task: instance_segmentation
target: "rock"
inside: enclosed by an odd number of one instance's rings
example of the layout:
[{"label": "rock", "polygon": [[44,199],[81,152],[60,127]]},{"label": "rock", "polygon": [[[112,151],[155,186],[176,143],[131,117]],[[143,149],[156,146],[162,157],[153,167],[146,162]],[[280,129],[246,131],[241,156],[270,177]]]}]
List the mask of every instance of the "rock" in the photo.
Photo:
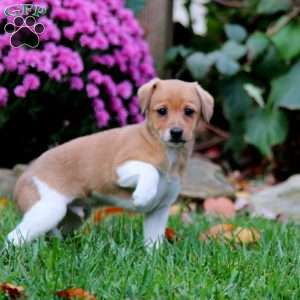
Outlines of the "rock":
[{"label": "rock", "polygon": [[0,169],[0,196],[11,196],[15,185],[16,179],[16,177],[14,171],[7,169]]},{"label": "rock", "polygon": [[252,207],[253,214],[265,217],[268,217],[268,215],[272,215],[276,218],[284,217],[294,221],[300,224],[300,175],[294,175],[284,182],[268,188],[251,196],[249,201]]},{"label": "rock", "polygon": [[18,177],[26,170],[28,166],[24,164],[18,164],[14,166],[13,170],[15,175]]},{"label": "rock", "polygon": [[25,165],[16,165],[12,170],[8,169],[0,169],[0,196],[6,196],[10,197],[12,195],[15,184],[18,177],[23,173],[27,166]]},{"label": "rock", "polygon": [[187,171],[183,179],[183,182],[181,194],[182,197],[193,198],[198,198],[205,199],[209,197],[216,197],[221,196],[234,197],[234,189],[225,176],[221,168],[217,165],[203,158],[193,157],[195,158],[190,159],[188,163]]}]

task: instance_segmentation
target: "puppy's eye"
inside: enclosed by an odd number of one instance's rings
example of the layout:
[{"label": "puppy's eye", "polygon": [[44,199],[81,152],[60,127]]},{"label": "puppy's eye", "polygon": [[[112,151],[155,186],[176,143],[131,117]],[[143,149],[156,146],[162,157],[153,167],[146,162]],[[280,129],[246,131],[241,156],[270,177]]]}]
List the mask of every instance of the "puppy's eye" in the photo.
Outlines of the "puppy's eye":
[{"label": "puppy's eye", "polygon": [[168,112],[167,108],[165,107],[161,107],[163,108],[159,108],[157,111],[157,113],[161,116],[166,116]]},{"label": "puppy's eye", "polygon": [[188,107],[187,106],[184,110],[184,114],[189,117],[194,116],[192,115],[196,112],[194,110]]}]

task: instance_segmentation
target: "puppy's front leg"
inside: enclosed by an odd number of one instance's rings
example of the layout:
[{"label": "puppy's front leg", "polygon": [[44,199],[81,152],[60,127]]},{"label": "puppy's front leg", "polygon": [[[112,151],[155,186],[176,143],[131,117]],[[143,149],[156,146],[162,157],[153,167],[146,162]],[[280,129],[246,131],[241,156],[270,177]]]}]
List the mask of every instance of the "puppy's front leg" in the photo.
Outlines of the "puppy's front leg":
[{"label": "puppy's front leg", "polygon": [[144,225],[144,237],[145,247],[148,249],[152,249],[153,247],[158,248],[163,241],[164,240],[166,224],[167,224],[169,212],[169,207],[168,205],[166,206],[160,207],[150,212],[145,214]]},{"label": "puppy's front leg", "polygon": [[140,161],[129,161],[117,168],[118,184],[123,187],[129,187],[136,188],[132,195],[133,199],[133,204],[137,207],[144,207],[148,206],[155,197],[157,193],[158,189],[159,179],[159,173],[157,169],[150,164]]}]

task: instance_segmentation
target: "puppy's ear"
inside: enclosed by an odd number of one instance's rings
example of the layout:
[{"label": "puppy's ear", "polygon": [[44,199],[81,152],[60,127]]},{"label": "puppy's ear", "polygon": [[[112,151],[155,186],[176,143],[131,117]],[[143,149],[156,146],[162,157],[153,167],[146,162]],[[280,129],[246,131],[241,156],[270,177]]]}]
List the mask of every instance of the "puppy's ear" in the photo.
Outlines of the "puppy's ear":
[{"label": "puppy's ear", "polygon": [[140,105],[142,113],[145,113],[149,107],[150,101],[157,84],[160,80],[159,78],[154,78],[139,88],[137,93],[140,101]]},{"label": "puppy's ear", "polygon": [[198,98],[199,96],[200,104],[200,108],[202,116],[205,122],[209,122],[213,114],[214,106],[214,101],[213,97],[196,82],[195,83],[196,91]]}]

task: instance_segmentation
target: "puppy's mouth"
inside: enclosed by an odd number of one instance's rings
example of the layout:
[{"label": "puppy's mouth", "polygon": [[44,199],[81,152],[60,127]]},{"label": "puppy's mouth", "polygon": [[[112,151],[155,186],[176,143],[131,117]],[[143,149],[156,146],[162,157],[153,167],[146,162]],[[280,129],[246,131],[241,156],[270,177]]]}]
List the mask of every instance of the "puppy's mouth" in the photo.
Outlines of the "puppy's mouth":
[{"label": "puppy's mouth", "polygon": [[168,144],[169,145],[175,147],[179,147],[185,145],[187,141],[183,139],[172,139],[167,142]]}]

